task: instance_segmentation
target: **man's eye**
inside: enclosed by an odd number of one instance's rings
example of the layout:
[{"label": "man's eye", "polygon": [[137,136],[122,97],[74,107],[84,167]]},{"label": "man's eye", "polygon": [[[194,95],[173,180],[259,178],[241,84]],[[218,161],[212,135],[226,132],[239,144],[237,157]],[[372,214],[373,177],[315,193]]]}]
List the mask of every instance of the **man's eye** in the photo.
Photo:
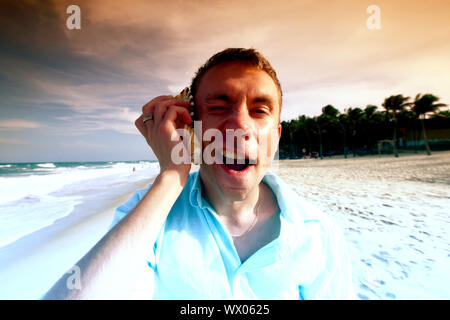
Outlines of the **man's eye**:
[{"label": "man's eye", "polygon": [[269,111],[265,108],[256,108],[252,110],[254,113],[261,114],[267,114],[268,112]]},{"label": "man's eye", "polygon": [[210,110],[213,111],[224,111],[228,110],[228,108],[224,106],[213,106],[215,107],[211,107]]}]

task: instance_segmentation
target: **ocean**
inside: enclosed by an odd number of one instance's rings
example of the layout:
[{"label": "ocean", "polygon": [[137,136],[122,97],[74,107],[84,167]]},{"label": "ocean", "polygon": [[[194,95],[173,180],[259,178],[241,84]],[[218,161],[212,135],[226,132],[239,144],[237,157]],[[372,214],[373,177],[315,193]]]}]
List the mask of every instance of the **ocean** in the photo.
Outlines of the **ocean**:
[{"label": "ocean", "polygon": [[[35,232],[52,224],[59,219],[68,216],[74,210],[75,206],[83,202],[86,197],[101,193],[107,190],[118,195],[132,190],[135,184],[155,176],[159,171],[159,166],[157,162],[147,161],[111,161],[107,162],[58,162],[36,163],[0,163],[0,247],[5,246],[31,233]],[[96,201],[101,202],[108,198],[98,196]]]}]

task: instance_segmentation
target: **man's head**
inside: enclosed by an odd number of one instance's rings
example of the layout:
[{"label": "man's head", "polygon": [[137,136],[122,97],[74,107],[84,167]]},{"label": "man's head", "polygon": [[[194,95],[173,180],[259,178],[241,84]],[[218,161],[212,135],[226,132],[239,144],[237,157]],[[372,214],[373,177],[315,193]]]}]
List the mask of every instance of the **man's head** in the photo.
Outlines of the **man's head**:
[{"label": "man's head", "polygon": [[280,110],[281,113],[282,99],[282,89],[276,73],[268,61],[264,56],[254,49],[236,48],[228,48],[214,55],[210,58],[197,71],[191,83],[190,91],[195,100],[199,85],[199,84],[206,72],[217,65],[235,63],[245,64],[266,72],[273,80],[278,90]]},{"label": "man's head", "polygon": [[[203,150],[205,154],[208,147],[216,145],[219,139],[223,145],[215,154],[222,158],[224,163],[202,164],[200,174],[208,192],[233,201],[243,200],[258,186],[271,164],[281,132],[280,118],[282,91],[275,72],[263,56],[252,49],[228,49],[213,56],[206,64],[201,67],[193,81],[191,90],[195,100],[196,110],[196,119],[202,122]],[[211,129],[220,132],[220,136],[213,136],[209,142],[204,133]],[[245,165],[237,166],[238,160],[245,156]],[[230,133],[238,133],[230,141],[228,138]],[[234,163],[230,164],[227,160],[234,157]]]}]

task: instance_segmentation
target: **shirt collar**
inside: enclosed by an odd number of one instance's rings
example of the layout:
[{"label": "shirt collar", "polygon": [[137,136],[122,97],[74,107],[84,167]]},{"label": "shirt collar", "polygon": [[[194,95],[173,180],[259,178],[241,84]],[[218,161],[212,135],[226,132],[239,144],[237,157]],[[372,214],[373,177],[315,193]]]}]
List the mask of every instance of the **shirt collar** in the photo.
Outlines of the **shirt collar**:
[{"label": "shirt collar", "polygon": [[[202,197],[202,190],[200,174],[200,169],[195,172],[191,173],[191,182],[188,186],[189,198],[190,204],[195,207],[204,208],[210,206],[208,202]],[[269,185],[276,197],[281,211],[285,211],[286,206],[281,193],[276,187],[278,183],[276,176],[269,172],[263,179],[264,182]]]},{"label": "shirt collar", "polygon": [[[290,252],[303,242],[305,233],[305,213],[297,201],[299,196],[293,191],[279,178],[271,172],[267,172],[262,181],[267,184],[275,195],[280,211],[281,226],[279,238],[277,238],[275,247],[280,248],[275,255],[280,256]],[[215,211],[208,201],[202,197],[202,189],[200,177],[200,170],[190,174],[190,183],[186,186],[189,193],[189,200],[191,205],[197,208],[204,209],[209,209],[210,213],[215,213]],[[283,243],[285,245],[279,246]]]},{"label": "shirt collar", "polygon": [[[298,205],[294,202],[298,197],[298,195],[292,193],[289,187],[279,178],[274,173],[270,172],[267,172],[262,181],[267,184],[275,195],[280,211],[281,216],[290,222],[294,222],[299,216],[295,214]],[[195,172],[191,173],[191,182],[188,186],[189,198],[190,204],[195,207],[203,209],[208,208],[212,209],[211,205],[202,196],[202,190],[200,174],[200,169]]]},{"label": "shirt collar", "polygon": [[189,186],[188,184],[189,200],[191,205],[195,207],[197,207],[203,209],[206,207],[207,203],[203,197],[202,198],[202,193],[200,177],[200,170],[197,171],[191,174],[191,182]]}]

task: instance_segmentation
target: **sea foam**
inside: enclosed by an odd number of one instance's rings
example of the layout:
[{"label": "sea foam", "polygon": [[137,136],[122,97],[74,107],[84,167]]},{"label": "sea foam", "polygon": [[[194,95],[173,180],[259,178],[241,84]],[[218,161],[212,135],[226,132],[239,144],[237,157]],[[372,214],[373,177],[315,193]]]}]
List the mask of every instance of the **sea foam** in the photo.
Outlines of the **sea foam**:
[{"label": "sea foam", "polygon": [[12,202],[7,205],[0,205],[0,247],[7,245],[21,238],[22,237],[52,224],[57,220],[62,218],[70,214],[75,206],[81,202],[81,197],[54,197],[45,195],[38,197],[27,197],[18,201]]},{"label": "sea foam", "polygon": [[[7,245],[27,235],[52,224],[59,219],[68,216],[73,210],[76,205],[83,201],[83,196],[107,192],[111,185],[117,186],[124,185],[131,182],[154,177],[159,171],[158,163],[151,162],[141,162],[135,163],[119,162],[117,163],[102,163],[97,165],[74,163],[74,165],[47,163],[29,166],[25,174],[17,175],[6,175],[0,176],[0,247]],[[101,197],[98,201],[102,201]]]}]

